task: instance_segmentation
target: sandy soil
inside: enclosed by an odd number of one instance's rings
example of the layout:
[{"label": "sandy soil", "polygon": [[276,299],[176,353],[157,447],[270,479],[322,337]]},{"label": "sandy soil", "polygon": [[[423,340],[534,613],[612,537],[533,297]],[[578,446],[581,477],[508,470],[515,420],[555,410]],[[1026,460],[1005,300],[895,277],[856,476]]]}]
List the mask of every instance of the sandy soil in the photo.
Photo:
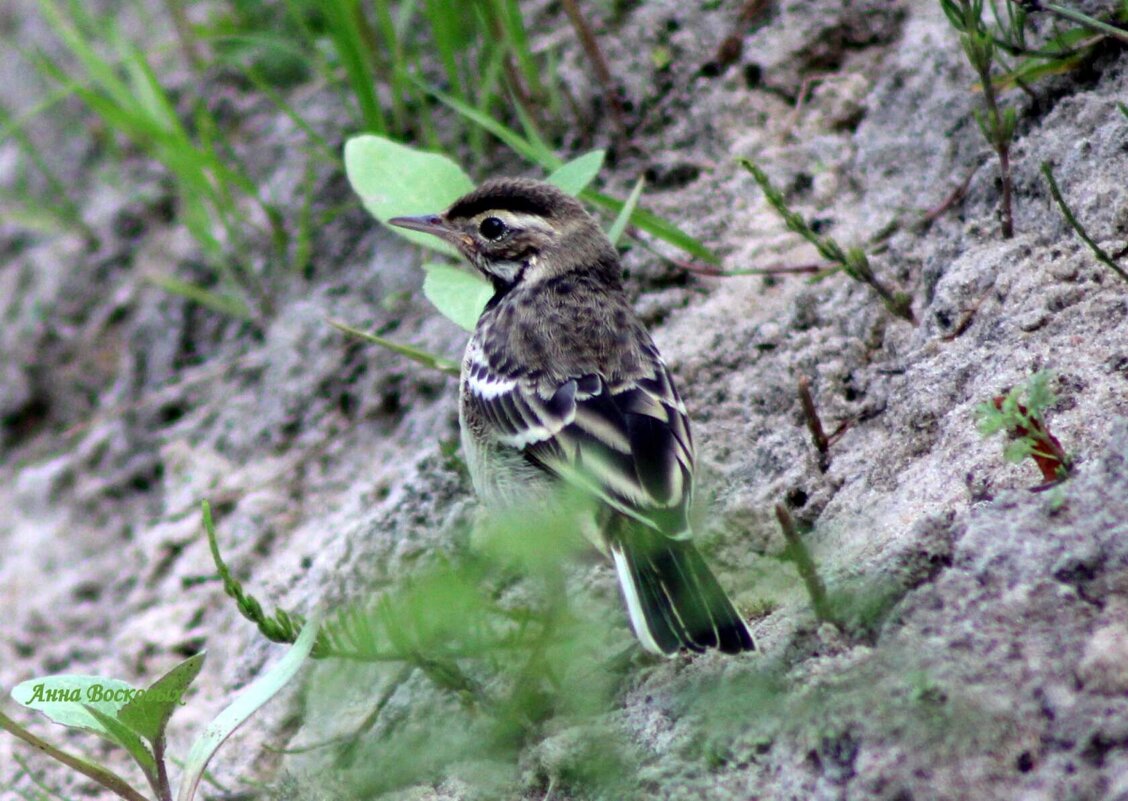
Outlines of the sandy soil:
[{"label": "sandy soil", "polygon": [[[690,4],[657,0],[591,14],[625,96],[634,136],[603,177],[609,190],[624,195],[640,173],[651,182],[644,202],[718,250],[728,270],[811,263],[817,254],[784,229],[736,158],[756,159],[797,209],[844,244],[865,244],[897,222],[871,259],[881,278],[911,293],[917,326],[889,316],[869,289],[838,274],[813,285],[797,277],[694,277],[636,245],[624,256],[630,288],[676,374],[694,421],[710,518],[699,538],[725,584],[752,614],[761,652],[744,659],[635,660],[601,725],[636,756],[634,787],[653,799],[1128,799],[1128,284],[1093,259],[1054,207],[1038,166],[1048,160],[1076,214],[1110,252],[1128,246],[1128,121],[1115,104],[1128,102],[1128,55],[1108,44],[1073,71],[1004,96],[1020,113],[1014,149],[1015,238],[1000,237],[998,168],[971,115],[981,96],[936,2],[782,0],[750,24],[738,22],[740,2]],[[78,234],[30,232],[10,219],[0,229],[0,688],[50,671],[114,675],[141,685],[203,646],[209,657],[195,693],[169,729],[174,753],[280,653],[239,616],[214,580],[197,512],[201,497],[218,505],[225,555],[262,600],[295,610],[364,596],[452,549],[452,531],[472,513],[471,489],[443,447],[457,436],[455,385],[440,374],[346,338],[324,323],[331,316],[457,358],[465,337],[422,298],[418,255],[354,208],[316,231],[308,275],[271,270],[276,311],[260,332],[156,289],[146,276],[207,277],[193,240],[170,222],[168,180],[140,158],[110,161],[70,106],[36,121],[35,131],[101,242],[94,248]],[[292,689],[276,700],[216,758],[216,778],[250,797],[344,797],[319,754],[281,756],[274,750],[352,732],[399,669],[375,665],[352,674],[332,704]],[[414,799],[591,798],[574,765],[590,757],[590,731],[560,727],[523,746],[516,769],[481,758],[442,765],[388,797]],[[1031,463],[1005,463],[1002,438],[977,433],[974,408],[1044,368],[1055,372],[1051,428],[1078,463],[1074,477],[1052,492],[1030,492],[1040,479]],[[215,90],[241,123],[240,148],[285,209],[298,213],[304,176],[291,151],[300,132],[270,105],[218,77]],[[535,11],[540,38],[561,43],[561,73],[581,112],[568,141],[578,149],[614,139],[591,71],[559,10],[548,4]],[[842,630],[815,621],[771,510],[783,502],[800,523],[832,592],[861,598]],[[395,688],[380,724],[367,734],[377,749],[425,719],[451,714],[451,699],[418,675]],[[104,797],[8,737],[0,737],[0,772],[14,776],[17,753],[70,798]],[[850,420],[821,471],[795,393],[805,375],[828,428]],[[346,139],[336,94],[304,88],[293,99],[332,143]],[[25,108],[43,88],[13,64],[0,84],[3,102]],[[2,12],[5,29],[31,42],[49,39],[27,2]],[[607,566],[577,566],[575,580],[620,615]],[[318,209],[349,200],[341,172],[321,165],[315,175]],[[23,715],[38,730],[127,770],[121,755]],[[13,142],[0,143],[0,184],[13,187],[22,155]],[[971,175],[966,197],[925,227],[916,223]],[[766,664],[782,679],[781,695],[766,707],[756,687]],[[715,64],[719,44],[733,32],[743,47],[730,65]],[[503,157],[473,175],[530,170]],[[318,664],[314,680],[340,668]]]}]

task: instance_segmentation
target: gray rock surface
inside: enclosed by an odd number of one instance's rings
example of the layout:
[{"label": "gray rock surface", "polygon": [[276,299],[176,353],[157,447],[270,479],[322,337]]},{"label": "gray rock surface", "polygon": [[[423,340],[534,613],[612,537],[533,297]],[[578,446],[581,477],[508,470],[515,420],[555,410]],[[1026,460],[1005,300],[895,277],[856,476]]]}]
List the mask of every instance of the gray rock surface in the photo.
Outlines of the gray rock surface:
[{"label": "gray rock surface", "polygon": [[[737,660],[713,656],[656,663],[635,657],[617,680],[613,706],[581,728],[561,719],[522,747],[516,766],[478,755],[434,764],[427,780],[386,780],[389,799],[586,798],[599,793],[575,778],[601,751],[626,753],[621,797],[748,799],[1128,799],[1128,285],[1090,256],[1052,203],[1038,166],[1048,160],[1076,214],[1110,252],[1128,243],[1128,121],[1115,105],[1128,101],[1128,54],[1110,43],[1074,71],[1004,96],[1020,110],[1014,153],[1016,238],[999,237],[997,167],[970,114],[980,101],[971,72],[936,2],[780,1],[751,23],[737,23],[741,4],[656,1],[591,12],[638,131],[604,178],[620,195],[647,172],[646,205],[717,249],[729,270],[813,263],[815,251],[784,228],[736,157],[754,158],[801,212],[845,245],[862,244],[900,222],[871,260],[881,278],[910,292],[919,326],[890,317],[869,289],[838,274],[825,279],[691,276],[637,245],[624,256],[631,290],[675,373],[694,420],[708,524],[697,535],[719,575],[753,619],[761,653]],[[167,220],[168,186],[136,157],[111,181],[93,144],[68,136],[77,108],[39,122],[101,243],[70,233],[28,235],[11,220],[0,223],[0,688],[50,671],[113,675],[142,685],[202,646],[209,655],[197,689],[170,727],[172,753],[183,753],[203,724],[279,656],[221,593],[199,525],[198,500],[216,505],[225,557],[259,599],[295,611],[362,598],[463,548],[472,491],[446,449],[457,437],[454,383],[436,372],[344,337],[324,323],[328,316],[455,358],[465,337],[423,300],[417,255],[354,207],[315,230],[309,278],[251,256],[272,283],[276,312],[259,331],[156,289],[146,275],[202,280],[195,243]],[[274,748],[321,742],[356,731],[383,692],[389,699],[368,740],[404,761],[423,760],[438,720],[462,720],[458,701],[418,673],[396,685],[397,665],[312,667],[307,688],[336,679],[333,699],[290,689],[222,749],[213,770],[227,787],[268,797],[350,797],[322,753],[280,755]],[[1074,478],[1044,493],[1032,464],[1004,462],[1002,438],[978,434],[974,408],[1045,368],[1055,373],[1051,428],[1077,462]],[[247,138],[237,143],[260,179],[297,215],[302,172],[290,155],[299,132],[272,107],[228,91]],[[571,145],[605,144],[612,133],[589,68],[560,11],[549,3],[534,10],[539,38],[561,44],[561,72],[581,110]],[[847,620],[841,629],[815,621],[771,510],[788,505]],[[0,787],[15,777],[18,754],[69,797],[102,797],[5,735],[0,738]],[[827,428],[849,421],[821,472],[795,394],[806,375]],[[568,579],[609,616],[621,614],[608,567],[581,560]],[[333,143],[345,139],[336,95],[317,87],[300,93],[301,109]],[[5,30],[34,42],[48,36],[25,3],[2,12]],[[349,200],[341,175],[323,167],[315,174],[319,210]],[[12,191],[21,177],[19,148],[0,142],[0,186]],[[0,82],[0,99],[19,108],[35,78],[21,71]],[[924,228],[913,224],[971,175],[966,198]],[[123,756],[53,729],[48,735],[127,770]],[[732,65],[711,66],[722,39],[735,31],[743,47]],[[629,648],[625,620],[615,618],[614,647]],[[494,171],[524,171],[501,155]]]}]

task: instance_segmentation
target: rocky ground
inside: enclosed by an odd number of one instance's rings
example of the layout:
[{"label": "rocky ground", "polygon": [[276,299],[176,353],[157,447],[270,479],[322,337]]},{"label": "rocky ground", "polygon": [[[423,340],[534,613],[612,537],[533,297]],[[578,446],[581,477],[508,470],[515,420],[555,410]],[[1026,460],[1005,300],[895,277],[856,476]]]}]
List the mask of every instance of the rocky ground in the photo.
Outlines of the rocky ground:
[{"label": "rocky ground", "polygon": [[[955,35],[935,2],[777,2],[753,21],[740,21],[740,3],[687,4],[657,0],[592,18],[625,96],[634,137],[603,176],[608,189],[623,195],[641,172],[649,176],[645,204],[717,249],[729,270],[812,263],[816,252],[786,231],[736,157],[754,158],[803,215],[844,244],[869,244],[877,274],[911,294],[917,325],[890,316],[870,289],[839,274],[826,279],[693,276],[635,245],[624,257],[630,289],[676,375],[694,421],[709,521],[698,536],[718,574],[752,618],[761,651],[743,658],[633,659],[599,727],[634,754],[629,784],[658,799],[1128,799],[1128,285],[1090,255],[1053,205],[1038,166],[1048,160],[1076,214],[1110,253],[1128,246],[1128,121],[1115,104],[1128,102],[1128,54],[1106,43],[1073,70],[1004,96],[1019,112],[1014,148],[1015,238],[1000,237],[998,168],[971,115],[982,101]],[[474,502],[448,446],[457,435],[455,384],[441,374],[345,337],[324,323],[331,316],[456,359],[466,336],[425,302],[416,252],[353,208],[316,230],[310,271],[272,274],[276,310],[260,331],[153,287],[153,274],[201,280],[196,243],[170,220],[167,179],[137,155],[117,163],[79,126],[76,106],[36,120],[35,136],[66,176],[99,245],[74,232],[40,233],[0,220],[0,688],[49,672],[113,675],[142,685],[202,646],[209,654],[196,691],[170,727],[173,753],[182,753],[208,719],[279,656],[222,594],[200,531],[198,501],[216,504],[225,556],[260,599],[295,610],[367,596],[446,554]],[[352,732],[399,669],[378,664],[355,673],[331,701],[294,689],[274,701],[218,755],[212,769],[223,786],[255,797],[348,797],[315,754],[281,755],[277,750]],[[574,778],[590,752],[590,729],[551,725],[520,747],[516,771],[467,757],[386,787],[397,799],[588,798],[601,792]],[[1045,493],[1032,462],[1005,463],[1002,438],[979,435],[974,408],[1045,369],[1054,372],[1050,427],[1077,462],[1073,478]],[[299,209],[303,174],[290,154],[299,134],[284,114],[235,85],[222,92],[240,123],[240,144],[285,208]],[[538,37],[563,42],[560,72],[581,113],[567,146],[605,145],[615,132],[563,13],[550,4],[535,11]],[[844,599],[842,628],[816,622],[772,511],[783,502],[798,521],[834,597]],[[445,693],[417,675],[390,693],[385,719],[368,734],[376,751],[427,716],[454,715]],[[15,775],[18,754],[70,799],[99,795],[6,735],[0,738],[1,783]],[[827,428],[850,421],[821,471],[795,392],[805,375]],[[314,87],[293,100],[333,144],[345,140],[336,96]],[[32,42],[47,36],[31,9],[17,2],[1,14],[6,33]],[[575,579],[620,615],[609,568],[580,565]],[[13,64],[0,92],[6,104],[34,103],[36,79]],[[339,169],[316,172],[317,202],[329,208],[350,198]],[[122,757],[25,715],[37,730],[126,767]],[[970,176],[966,196],[925,226],[918,223]],[[0,181],[16,174],[21,149],[0,143]],[[306,674],[324,678],[341,667],[321,664]],[[504,158],[489,171],[529,170]]]}]

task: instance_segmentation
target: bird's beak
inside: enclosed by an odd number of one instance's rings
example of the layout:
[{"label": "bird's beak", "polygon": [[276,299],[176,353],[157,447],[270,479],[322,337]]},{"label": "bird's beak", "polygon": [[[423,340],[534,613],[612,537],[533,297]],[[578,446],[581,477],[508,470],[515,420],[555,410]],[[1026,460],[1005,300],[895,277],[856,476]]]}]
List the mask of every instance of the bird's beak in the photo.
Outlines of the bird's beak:
[{"label": "bird's beak", "polygon": [[440,215],[431,214],[429,215],[395,217],[388,220],[388,224],[407,229],[430,234],[456,245],[463,236],[451,228]]}]

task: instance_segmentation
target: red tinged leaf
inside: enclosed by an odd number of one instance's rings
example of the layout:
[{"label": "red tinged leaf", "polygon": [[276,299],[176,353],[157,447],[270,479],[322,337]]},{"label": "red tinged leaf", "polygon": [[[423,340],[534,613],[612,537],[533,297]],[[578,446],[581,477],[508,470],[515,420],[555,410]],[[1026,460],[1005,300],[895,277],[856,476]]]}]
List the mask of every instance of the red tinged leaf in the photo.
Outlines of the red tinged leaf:
[{"label": "red tinged leaf", "polygon": [[[1056,483],[1064,478],[1069,469],[1069,459],[1058,439],[1038,420],[1030,415],[1024,405],[1018,403],[1017,408],[1021,415],[1031,423],[1029,427],[1018,425],[1011,427],[1009,433],[1015,439],[1030,438],[1038,444],[1030,454],[1040,470],[1046,482]],[[993,398],[994,407],[1002,412],[1005,396],[997,396]]]}]

